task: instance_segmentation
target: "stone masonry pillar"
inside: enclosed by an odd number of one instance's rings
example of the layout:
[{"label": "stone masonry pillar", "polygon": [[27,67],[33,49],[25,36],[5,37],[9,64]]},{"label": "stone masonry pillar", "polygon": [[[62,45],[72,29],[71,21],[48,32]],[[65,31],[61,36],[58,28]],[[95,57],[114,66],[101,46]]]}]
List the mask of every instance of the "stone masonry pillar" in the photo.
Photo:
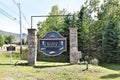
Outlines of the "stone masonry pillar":
[{"label": "stone masonry pillar", "polygon": [[70,64],[77,64],[78,62],[78,39],[77,32],[77,28],[71,28],[69,29],[70,31],[70,55],[69,53],[70,57]]},{"label": "stone masonry pillar", "polygon": [[37,40],[36,33],[36,29],[28,29],[28,65],[34,66],[36,63],[37,49]]}]

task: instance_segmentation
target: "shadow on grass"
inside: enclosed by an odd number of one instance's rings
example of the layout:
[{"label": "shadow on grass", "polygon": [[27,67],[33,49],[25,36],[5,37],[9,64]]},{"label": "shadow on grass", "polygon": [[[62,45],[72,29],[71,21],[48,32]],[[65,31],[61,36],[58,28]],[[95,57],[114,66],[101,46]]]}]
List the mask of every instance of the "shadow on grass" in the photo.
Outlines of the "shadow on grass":
[{"label": "shadow on grass", "polygon": [[17,63],[19,64],[15,64],[15,66],[31,66],[27,64],[29,63]]},{"label": "shadow on grass", "polygon": [[105,68],[117,71],[120,71],[120,64],[101,64],[99,65]]},{"label": "shadow on grass", "polygon": [[0,66],[6,66],[10,65],[17,66],[29,66],[28,63],[16,63],[18,64],[14,63],[16,64],[13,63],[11,64],[0,64]]},{"label": "shadow on grass", "polygon": [[38,66],[34,66],[34,68],[46,68],[59,67],[66,66],[70,66],[72,64],[68,64],[64,65],[44,65]]},{"label": "shadow on grass", "polygon": [[118,78],[119,77],[120,79],[120,74],[110,74],[108,75],[102,76],[99,78],[106,79],[111,79]]},{"label": "shadow on grass", "polygon": [[[49,63],[48,61],[45,65],[43,64],[39,65],[41,66],[37,65],[33,66],[33,68],[45,68],[56,67],[69,66],[72,64],[62,64],[64,65],[60,64],[54,64],[56,65],[52,64],[54,65],[50,64]],[[16,61],[18,62],[11,64],[0,64],[2,66],[10,66],[8,65],[17,66],[32,66],[27,64],[29,63],[25,62],[20,62]]]},{"label": "shadow on grass", "polygon": [[[49,64],[48,62],[44,65],[41,64],[40,66],[38,65],[33,66],[33,68],[50,68],[50,67],[62,67],[62,66],[70,66],[71,64],[63,64],[63,65],[62,64],[61,65],[58,64],[58,65],[57,64],[55,65]],[[11,65],[14,65],[14,66],[31,66],[31,65],[28,65],[28,63],[25,63],[26,62],[22,63],[22,62],[19,62],[18,61],[15,64],[11,64]],[[7,64],[6,64],[7,65]],[[10,64],[9,65],[10,65]],[[48,64],[48,65],[47,65]]]},{"label": "shadow on grass", "polygon": [[0,64],[0,66],[4,66],[11,65],[15,65],[13,64]]}]

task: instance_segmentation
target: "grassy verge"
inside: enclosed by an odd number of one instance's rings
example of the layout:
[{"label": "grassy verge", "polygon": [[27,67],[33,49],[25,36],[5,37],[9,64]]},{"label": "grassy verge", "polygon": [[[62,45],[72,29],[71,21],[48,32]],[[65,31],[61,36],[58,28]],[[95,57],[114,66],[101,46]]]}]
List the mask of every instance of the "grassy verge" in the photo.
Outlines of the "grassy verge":
[{"label": "grassy verge", "polygon": [[[79,64],[74,65],[70,65],[69,63],[50,62],[37,62],[36,66],[26,66],[28,65],[24,64],[28,62],[24,60],[20,60],[14,59],[12,61],[13,64],[10,64],[10,62],[9,57],[1,56],[0,57],[0,80],[120,80],[120,65],[110,64],[104,64],[100,66],[89,65],[89,70],[87,71],[83,71],[81,70],[85,69],[85,65]],[[14,64],[17,60],[18,62],[20,64],[15,66]],[[1,53],[0,51],[0,55],[2,55]]]}]

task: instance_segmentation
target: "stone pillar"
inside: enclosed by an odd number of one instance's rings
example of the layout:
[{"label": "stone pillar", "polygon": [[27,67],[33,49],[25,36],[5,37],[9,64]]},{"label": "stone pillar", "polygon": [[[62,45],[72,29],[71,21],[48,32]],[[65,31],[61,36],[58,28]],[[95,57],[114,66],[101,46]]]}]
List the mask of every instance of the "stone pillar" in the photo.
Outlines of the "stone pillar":
[{"label": "stone pillar", "polygon": [[77,64],[78,62],[78,41],[77,28],[71,28],[69,29],[70,31],[70,64]]},{"label": "stone pillar", "polygon": [[36,33],[36,29],[28,29],[28,65],[31,65],[32,66],[36,64],[37,50],[37,40]]}]

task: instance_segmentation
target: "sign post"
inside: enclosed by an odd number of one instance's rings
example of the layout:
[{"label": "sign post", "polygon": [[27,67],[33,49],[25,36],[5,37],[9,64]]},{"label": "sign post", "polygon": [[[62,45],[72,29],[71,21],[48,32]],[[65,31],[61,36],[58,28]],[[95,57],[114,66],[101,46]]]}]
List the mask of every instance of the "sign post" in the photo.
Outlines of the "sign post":
[{"label": "sign post", "polygon": [[59,33],[55,32],[51,32],[47,33],[44,37],[45,38],[40,39],[39,42],[39,51],[44,53],[45,55],[50,56],[55,56],[59,55],[63,52],[66,51],[66,46],[67,48],[66,42],[66,38],[63,38]]},{"label": "sign post", "polygon": [[12,64],[12,52],[15,51],[15,47],[13,46],[8,46],[7,49],[8,52],[9,50],[10,54],[10,64]]},{"label": "sign post", "polygon": [[12,51],[8,51],[10,52],[10,64],[12,64]]}]

